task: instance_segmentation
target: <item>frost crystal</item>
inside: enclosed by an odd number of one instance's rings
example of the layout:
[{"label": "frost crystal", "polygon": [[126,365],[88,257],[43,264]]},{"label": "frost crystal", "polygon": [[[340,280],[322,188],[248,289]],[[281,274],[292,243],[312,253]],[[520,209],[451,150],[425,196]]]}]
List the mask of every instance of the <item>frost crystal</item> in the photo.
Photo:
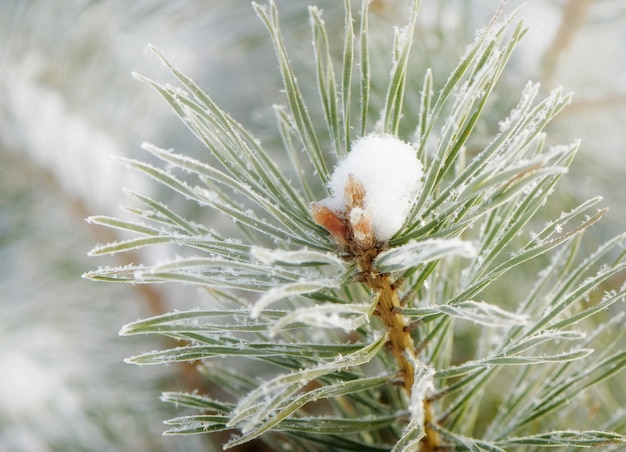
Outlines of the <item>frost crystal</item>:
[{"label": "frost crystal", "polygon": [[[415,149],[409,144],[389,135],[371,134],[356,141],[347,157],[339,163],[332,174],[329,186],[332,196],[324,200],[319,204],[347,220],[353,227],[355,238],[359,239],[360,229],[370,228],[377,242],[383,242],[391,238],[402,226],[413,204],[415,196],[421,185],[422,171],[422,163],[417,159]],[[362,206],[352,203],[355,197],[362,196]],[[331,225],[330,232],[338,238]],[[351,187],[358,186],[356,195]]]}]

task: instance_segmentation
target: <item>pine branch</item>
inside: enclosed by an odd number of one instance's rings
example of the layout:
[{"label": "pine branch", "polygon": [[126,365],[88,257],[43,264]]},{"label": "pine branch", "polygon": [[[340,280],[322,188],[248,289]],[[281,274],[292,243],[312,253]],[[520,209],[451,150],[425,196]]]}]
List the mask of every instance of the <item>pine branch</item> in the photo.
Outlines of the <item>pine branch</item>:
[{"label": "pine branch", "polygon": [[[574,433],[558,415],[577,394],[600,386],[626,367],[623,348],[610,332],[601,335],[591,321],[626,297],[626,284],[587,303],[595,291],[624,275],[626,253],[616,253],[623,234],[605,243],[584,260],[577,256],[585,232],[601,219],[607,209],[597,207],[602,198],[593,198],[549,221],[543,207],[574,158],[580,143],[546,148],[545,127],[572,99],[559,88],[540,101],[538,84],[527,84],[515,109],[499,123],[499,132],[478,155],[468,155],[466,150],[514,49],[526,31],[516,12],[480,31],[436,96],[432,71],[424,71],[419,115],[404,115],[408,79],[415,76],[410,54],[420,1],[412,1],[406,27],[395,34],[379,123],[370,124],[372,83],[368,2],[363,0],[358,27],[347,0],[340,58],[335,59],[321,9],[309,8],[317,89],[321,107],[319,117],[310,105],[288,56],[276,5],[253,5],[273,42],[285,88],[286,105],[274,108],[284,152],[267,148],[154,48],[154,52],[182,85],[176,88],[136,75],[162,96],[214,157],[214,165],[147,144],[143,146],[162,166],[124,159],[125,164],[173,191],[184,200],[221,213],[236,223],[238,230],[217,231],[183,217],[159,201],[135,194],[143,208],[129,210],[141,218],[135,222],[97,215],[90,221],[134,234],[134,238],[93,248],[92,255],[115,254],[168,243],[187,253],[165,261],[99,269],[85,274],[88,278],[137,284],[180,282],[205,288],[219,308],[166,314],[125,325],[120,334],[162,334],[188,345],[144,353],[127,360],[135,364],[200,363],[200,372],[232,397],[232,401],[219,401],[212,395],[165,393],[163,399],[204,412],[168,420],[169,434],[192,434],[238,430],[239,434],[224,445],[231,448],[259,437],[277,447],[328,450],[500,450],[512,446],[585,447],[626,442],[624,434],[597,431],[593,425]],[[531,288],[515,279],[535,266],[543,267]],[[492,414],[486,406],[488,397],[501,398],[503,409]],[[519,385],[506,390],[493,383],[512,376]],[[292,182],[282,175],[285,161],[298,179]],[[400,133],[415,129],[415,143]],[[537,233],[528,230],[536,222],[545,223]],[[256,362],[254,367],[239,365],[241,360]],[[540,429],[548,414],[554,419]],[[460,344],[457,334],[469,335]],[[360,112],[351,100],[358,97]]]}]

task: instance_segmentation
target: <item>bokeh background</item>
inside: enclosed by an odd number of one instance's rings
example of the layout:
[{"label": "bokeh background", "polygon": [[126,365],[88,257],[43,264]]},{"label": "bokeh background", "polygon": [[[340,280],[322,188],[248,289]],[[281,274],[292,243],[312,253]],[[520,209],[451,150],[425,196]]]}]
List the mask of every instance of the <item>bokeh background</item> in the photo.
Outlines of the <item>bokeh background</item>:
[{"label": "bokeh background", "polygon": [[[279,76],[270,41],[247,0],[0,0],[0,451],[155,451],[218,450],[206,437],[164,438],[162,420],[182,413],[157,399],[161,391],[197,387],[193,373],[186,367],[139,368],[123,363],[125,357],[160,346],[153,338],[119,338],[117,332],[124,323],[166,311],[205,305],[206,300],[193,289],[177,287],[147,287],[99,284],[80,279],[83,272],[112,261],[86,257],[94,243],[117,239],[111,232],[85,224],[84,217],[96,214],[118,215],[120,206],[131,202],[122,190],[127,187],[164,200],[170,195],[113,161],[115,155],[145,158],[139,146],[144,140],[202,157],[203,150],[154,92],[131,77],[132,70],[164,82],[170,75],[143,49],[151,42],[213,96],[221,106],[265,141],[275,141],[271,103],[283,103]],[[577,94],[573,103],[551,126],[549,143],[567,143],[580,137],[583,148],[548,209],[559,209],[600,193],[611,210],[602,225],[593,229],[598,241],[623,231],[626,224],[626,7],[624,0],[529,0],[523,13],[529,30],[505,73],[479,131],[487,139],[507,113],[528,79],[541,82],[545,93],[560,84]],[[433,67],[436,85],[441,86],[478,29],[486,25],[498,8],[500,0],[424,0],[413,58],[417,68]],[[311,2],[322,7],[332,37],[340,37],[343,25],[342,2],[335,0],[278,0],[286,43],[301,84],[315,91],[307,7]],[[403,24],[407,3],[400,0],[373,0],[372,9],[374,29],[373,78],[383,80],[389,71],[390,27]],[[200,221],[212,221],[206,212],[184,212]],[[509,0],[506,12],[522,2]]]}]

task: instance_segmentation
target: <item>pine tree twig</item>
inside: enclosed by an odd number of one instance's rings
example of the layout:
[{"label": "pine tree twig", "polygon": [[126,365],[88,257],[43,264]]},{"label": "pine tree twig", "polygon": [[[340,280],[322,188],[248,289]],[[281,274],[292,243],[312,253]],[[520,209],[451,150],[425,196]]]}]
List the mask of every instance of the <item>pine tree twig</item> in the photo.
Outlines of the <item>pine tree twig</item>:
[{"label": "pine tree twig", "polygon": [[[372,226],[372,220],[365,210],[365,198],[367,194],[363,185],[353,174],[349,174],[344,189],[345,211],[338,213],[320,204],[313,204],[312,214],[315,221],[329,231],[339,246],[349,251],[359,267],[361,278],[375,295],[377,299],[374,314],[380,318],[386,331],[388,341],[385,347],[394,355],[405,393],[410,400],[414,384],[415,368],[413,364],[418,358],[411,334],[411,325],[407,323],[401,311],[402,306],[398,294],[403,278],[393,281],[389,273],[379,273],[374,262],[382,250],[388,248],[386,243],[377,241]],[[423,402],[424,416],[424,435],[420,443],[422,452],[433,452],[441,446],[439,435],[431,426],[435,422],[432,402],[425,397]],[[359,220],[354,222],[352,213],[359,210]]]},{"label": "pine tree twig", "polygon": [[[180,82],[181,89],[136,76],[158,92],[213,156],[213,165],[147,144],[143,148],[159,161],[156,165],[128,160],[124,162],[193,203],[229,216],[237,226],[221,232],[185,219],[164,204],[136,195],[148,210],[137,210],[138,222],[99,217],[94,222],[136,233],[137,238],[95,247],[93,254],[114,254],[170,242],[195,254],[160,262],[101,269],[86,274],[93,279],[131,283],[178,282],[208,288],[224,308],[163,314],[126,325],[122,334],[161,334],[188,344],[128,358],[134,364],[155,364],[203,361],[201,372],[235,400],[227,403],[199,394],[168,394],[167,400],[202,412],[166,421],[173,435],[240,431],[223,446],[228,449],[260,438],[277,449],[436,451],[455,449],[500,451],[502,445],[582,446],[626,443],[625,435],[589,430],[571,433],[554,415],[544,430],[541,421],[591,386],[598,385],[626,366],[618,339],[602,328],[585,337],[589,319],[626,297],[626,284],[603,295],[597,304],[580,302],[623,271],[625,255],[609,256],[623,236],[615,237],[576,266],[582,234],[604,215],[598,196],[544,223],[539,212],[574,158],[579,142],[546,148],[545,126],[570,102],[571,96],[557,89],[538,101],[539,85],[530,83],[523,89],[517,107],[499,123],[498,133],[470,159],[465,150],[509,58],[525,31],[517,12],[492,22],[479,33],[435,98],[432,71],[426,71],[419,113],[410,112],[405,99],[412,78],[410,52],[420,1],[413,1],[408,26],[395,29],[388,81],[373,80],[367,0],[363,1],[360,27],[354,27],[350,3],[346,0],[342,59],[335,58],[320,8],[309,8],[316,80],[321,102],[321,123],[307,103],[283,41],[276,4],[254,5],[273,42],[285,88],[286,106],[275,108],[282,147],[297,179],[293,185],[271,152],[157,50],[155,54]],[[502,409],[478,420],[486,391],[502,399]],[[507,368],[520,383],[502,390],[488,383],[502,377]],[[478,346],[457,343],[457,321]],[[360,112],[353,114],[352,87],[360,94]],[[619,350],[594,354],[596,345],[613,344]],[[254,360],[255,366],[229,365],[240,358]],[[538,234],[525,229],[533,222],[545,224]],[[420,142],[403,140],[414,127]],[[332,61],[342,61],[340,84]],[[378,122],[370,117],[371,108],[381,108]],[[484,431],[491,441],[470,437]],[[553,257],[546,266],[538,258],[549,254]],[[351,130],[359,129],[362,136],[352,141]],[[359,38],[361,62],[354,59]]]}]

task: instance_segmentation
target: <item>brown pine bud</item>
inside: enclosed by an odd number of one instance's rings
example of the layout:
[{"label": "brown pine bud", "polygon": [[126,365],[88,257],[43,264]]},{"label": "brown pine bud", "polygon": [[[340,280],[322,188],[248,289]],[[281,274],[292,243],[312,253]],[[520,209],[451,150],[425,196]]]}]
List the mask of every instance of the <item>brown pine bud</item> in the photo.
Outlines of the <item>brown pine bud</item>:
[{"label": "brown pine bud", "polygon": [[358,247],[363,250],[368,250],[374,247],[376,243],[372,227],[371,219],[367,211],[359,207],[353,207],[350,211],[349,220],[352,230],[354,241]]},{"label": "brown pine bud", "polygon": [[345,219],[321,203],[313,203],[311,206],[311,211],[312,217],[315,223],[325,228],[334,238],[338,245],[342,246],[346,246],[348,242],[348,231],[346,226]]},{"label": "brown pine bud", "polygon": [[363,208],[364,206],[365,190],[362,183],[352,174],[349,174],[344,190],[344,200],[347,212],[348,211],[355,207]]}]

